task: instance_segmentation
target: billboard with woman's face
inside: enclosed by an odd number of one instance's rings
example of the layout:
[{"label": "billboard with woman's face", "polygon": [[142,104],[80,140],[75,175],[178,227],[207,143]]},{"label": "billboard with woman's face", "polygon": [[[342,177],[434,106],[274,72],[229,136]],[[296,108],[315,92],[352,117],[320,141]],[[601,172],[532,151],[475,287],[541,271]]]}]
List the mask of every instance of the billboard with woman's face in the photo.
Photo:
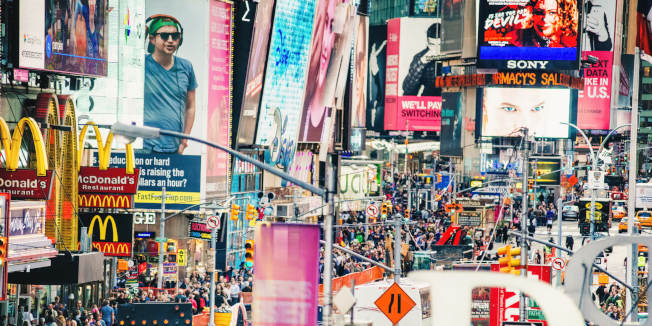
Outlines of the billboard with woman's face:
[{"label": "billboard with woman's face", "polygon": [[357,16],[357,28],[354,51],[353,82],[351,101],[351,128],[364,128],[366,124],[366,95],[368,62],[367,58],[368,42],[368,32],[369,18],[366,16]]},{"label": "billboard with woman's face", "polygon": [[306,142],[320,142],[326,109],[324,101],[324,89],[329,64],[330,64],[335,35],[333,28],[337,0],[323,0],[318,3],[317,11],[314,23],[308,74],[306,81],[306,90],[303,107],[303,112],[299,136],[299,141]]}]

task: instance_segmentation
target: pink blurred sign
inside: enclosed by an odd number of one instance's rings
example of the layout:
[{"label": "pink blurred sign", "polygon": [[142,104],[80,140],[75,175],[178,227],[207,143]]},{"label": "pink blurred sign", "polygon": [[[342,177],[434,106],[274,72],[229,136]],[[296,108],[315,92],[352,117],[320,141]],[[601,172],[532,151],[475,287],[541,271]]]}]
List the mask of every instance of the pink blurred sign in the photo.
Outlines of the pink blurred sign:
[{"label": "pink blurred sign", "polygon": [[319,248],[320,230],[318,225],[286,224],[272,224],[268,226],[258,226],[255,233],[254,278],[252,313],[257,325],[279,325],[290,326],[317,325],[317,317],[319,278]]},{"label": "pink blurred sign", "polygon": [[610,129],[610,114],[611,100],[612,78],[613,52],[609,51],[583,51],[583,59],[586,59],[589,55],[597,57],[599,60],[597,64],[592,64],[590,68],[584,69],[584,90],[579,91],[577,123],[580,129],[605,130]]},{"label": "pink blurred sign", "polygon": [[[208,73],[208,128],[207,135],[208,140],[229,148],[230,139],[231,89],[231,69],[232,65],[231,58],[232,5],[226,2],[218,1],[210,1],[209,26],[209,63],[210,69]],[[226,192],[226,178],[229,168],[229,161],[227,153],[209,147],[207,154],[207,168],[208,190],[212,192]]]}]

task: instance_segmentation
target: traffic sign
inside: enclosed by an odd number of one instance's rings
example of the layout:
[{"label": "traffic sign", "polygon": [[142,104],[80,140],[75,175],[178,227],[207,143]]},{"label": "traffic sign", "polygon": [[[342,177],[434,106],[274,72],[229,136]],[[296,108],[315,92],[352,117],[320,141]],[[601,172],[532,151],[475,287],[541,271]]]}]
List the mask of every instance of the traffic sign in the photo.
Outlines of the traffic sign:
[{"label": "traffic sign", "polygon": [[178,266],[186,266],[186,262],[187,252],[185,249],[179,249],[177,255],[177,262]]},{"label": "traffic sign", "polygon": [[552,268],[555,270],[559,270],[557,271],[563,270],[566,264],[565,260],[563,258],[557,257],[552,262]]},{"label": "traffic sign", "polygon": [[218,229],[220,226],[220,220],[218,216],[213,215],[208,217],[207,222],[206,224],[208,228],[213,229]]},{"label": "traffic sign", "polygon": [[393,324],[397,324],[416,304],[402,288],[397,283],[393,283],[375,302],[375,304]]},{"label": "traffic sign", "polygon": [[366,213],[368,217],[377,217],[379,212],[379,210],[377,206],[373,204],[371,204],[366,207]]}]

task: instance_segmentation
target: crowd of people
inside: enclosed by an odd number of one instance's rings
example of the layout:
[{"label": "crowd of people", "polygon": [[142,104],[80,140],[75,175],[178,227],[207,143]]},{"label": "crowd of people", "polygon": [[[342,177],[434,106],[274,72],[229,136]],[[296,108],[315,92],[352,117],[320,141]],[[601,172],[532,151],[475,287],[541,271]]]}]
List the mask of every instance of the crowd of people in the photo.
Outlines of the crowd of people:
[{"label": "crowd of people", "polygon": [[625,316],[624,301],[623,299],[625,295],[625,288],[613,283],[608,287],[604,284],[602,284],[598,287],[593,295],[593,299],[599,306],[601,311],[614,320],[621,321]]}]

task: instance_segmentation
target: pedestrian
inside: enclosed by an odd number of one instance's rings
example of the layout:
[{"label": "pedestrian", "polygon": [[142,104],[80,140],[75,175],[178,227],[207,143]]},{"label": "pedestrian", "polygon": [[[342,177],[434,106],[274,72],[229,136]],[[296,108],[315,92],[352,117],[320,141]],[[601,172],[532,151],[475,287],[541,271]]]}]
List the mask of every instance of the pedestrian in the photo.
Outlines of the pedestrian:
[{"label": "pedestrian", "polygon": [[574,242],[574,238],[570,235],[567,235],[565,242],[566,242],[566,248],[572,251],[573,249]]},{"label": "pedestrian", "polygon": [[551,208],[550,210],[548,210],[546,218],[546,225],[548,233],[549,234],[551,234],[552,226],[553,222],[554,212]]},{"label": "pedestrian", "polygon": [[109,300],[104,300],[100,309],[100,312],[102,317],[101,318],[107,326],[113,325],[115,320],[115,317],[113,309],[109,304]]}]

